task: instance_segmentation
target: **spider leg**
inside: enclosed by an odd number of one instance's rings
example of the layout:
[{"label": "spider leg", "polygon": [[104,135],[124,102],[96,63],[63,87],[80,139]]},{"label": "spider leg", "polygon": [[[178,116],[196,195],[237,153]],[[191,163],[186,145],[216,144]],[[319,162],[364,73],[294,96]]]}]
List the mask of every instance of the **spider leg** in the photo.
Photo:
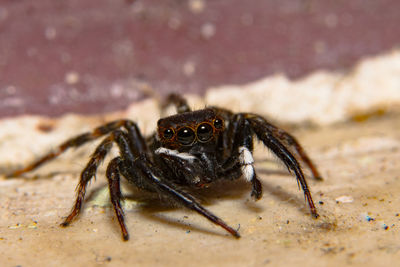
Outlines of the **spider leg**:
[{"label": "spider leg", "polygon": [[175,93],[172,93],[167,96],[165,103],[163,103],[162,108],[164,109],[170,105],[171,104],[175,105],[176,108],[178,113],[190,112],[191,110],[185,98]]},{"label": "spider leg", "polygon": [[258,116],[255,117],[253,116],[255,120],[257,120],[261,121],[268,130],[268,132],[272,134],[274,137],[278,139],[290,148],[293,148],[293,151],[297,153],[298,155],[308,167],[311,171],[314,179],[322,181],[323,179],[319,172],[312,161],[304,150],[303,148],[296,139],[296,138],[291,135],[282,129],[279,128],[274,125],[271,124],[264,119]]},{"label": "spider leg", "polygon": [[74,218],[80,213],[85,195],[87,186],[90,180],[94,177],[98,167],[104,159],[107,154],[110,150],[112,146],[112,142],[114,141],[114,135],[110,135],[110,136],[103,140],[96,149],[89,161],[84,169],[81,174],[79,183],[76,189],[77,193],[75,203],[71,212],[70,213],[61,225],[61,226],[65,227],[69,225]]},{"label": "spider leg", "polygon": [[110,193],[110,198],[114,208],[122,233],[123,238],[125,241],[129,240],[129,234],[126,227],[124,220],[124,212],[121,206],[120,202],[123,197],[122,196],[120,188],[120,177],[119,172],[120,174],[119,166],[121,165],[122,161],[121,157],[117,157],[112,160],[109,164],[107,168],[106,175],[108,180]]},{"label": "spider leg", "polygon": [[257,177],[253,164],[254,164],[254,160],[252,156],[253,150],[253,140],[251,128],[249,122],[240,115],[238,115],[236,120],[237,122],[237,127],[233,145],[233,151],[238,152],[239,161],[241,166],[242,173],[244,174],[245,179],[252,183],[252,190],[251,195],[255,200],[259,200],[262,196],[262,187],[261,183]]},{"label": "spider leg", "polygon": [[312,215],[316,218],[319,216],[317,212],[314,204],[305,178],[299,163],[289,150],[285,146],[270,130],[269,125],[265,124],[265,120],[261,117],[249,114],[244,114],[247,120],[250,124],[252,129],[256,135],[264,144],[267,147],[282,160],[289,170],[292,170],[295,174],[298,182],[301,186],[311,211]]},{"label": "spider leg", "polygon": [[238,238],[240,237],[239,233],[234,229],[228,225],[221,219],[206,209],[191,196],[183,191],[178,189],[175,185],[169,182],[162,178],[162,174],[159,169],[154,168],[150,162],[144,154],[142,156],[134,160],[133,165],[134,169],[139,171],[142,179],[145,179],[149,186],[153,187],[159,194],[167,196],[178,204],[185,206],[187,208],[195,211],[209,220],[215,224],[223,228],[235,237]]},{"label": "spider leg", "polygon": [[323,178],[320,174],[315,165],[309,157],[302,147],[295,138],[288,133],[281,129],[276,128],[277,130],[277,136],[281,138],[281,140],[286,141],[288,145],[293,147],[300,157],[308,166],[312,173],[314,179],[321,181],[323,180]]},{"label": "spider leg", "polygon": [[262,198],[262,185],[258,178],[253,165],[254,164],[254,160],[252,156],[253,150],[253,133],[249,122],[244,118],[242,114],[236,114],[232,119],[232,124],[228,134],[233,140],[230,145],[232,153],[232,156],[227,159],[219,176],[228,177],[237,177],[238,172],[248,181],[252,183],[252,190],[251,195],[256,201]]},{"label": "spider leg", "polygon": [[145,150],[145,142],[142,138],[138,138],[140,135],[138,128],[135,123],[128,120],[117,120],[96,128],[91,132],[85,133],[72,138],[66,141],[60,145],[53,151],[43,156],[34,162],[27,166],[21,169],[16,170],[6,175],[6,177],[14,177],[19,176],[24,173],[31,171],[37,168],[43,164],[55,158],[66,151],[70,148],[76,148],[86,143],[94,140],[100,137],[110,133],[114,131],[119,128],[123,127],[127,129],[129,134],[136,143],[135,145],[141,150]]},{"label": "spider leg", "polygon": [[60,226],[68,226],[75,217],[80,213],[85,195],[87,186],[89,182],[95,175],[98,167],[104,159],[107,154],[110,150],[112,146],[113,142],[115,142],[118,144],[122,158],[127,158],[131,159],[138,156],[140,153],[144,153],[144,148],[142,151],[141,143],[145,144],[144,143],[143,139],[139,132],[137,137],[142,140],[136,141],[133,144],[131,139],[129,135],[133,133],[128,129],[128,134],[120,130],[114,130],[108,137],[104,139],[96,149],[91,158],[82,172],[81,177],[79,183],[77,187],[77,195],[74,206],[72,210],[68,216]]}]

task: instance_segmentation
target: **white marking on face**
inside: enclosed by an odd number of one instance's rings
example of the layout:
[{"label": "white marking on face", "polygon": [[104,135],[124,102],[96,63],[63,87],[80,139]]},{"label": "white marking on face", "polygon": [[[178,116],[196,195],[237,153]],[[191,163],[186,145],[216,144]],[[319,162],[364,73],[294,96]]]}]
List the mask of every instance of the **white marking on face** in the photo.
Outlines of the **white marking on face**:
[{"label": "white marking on face", "polygon": [[242,173],[245,180],[250,181],[253,179],[255,171],[253,166],[254,160],[252,154],[249,149],[243,146],[242,146],[240,147],[239,148],[239,160],[242,165],[241,168]]},{"label": "white marking on face", "polygon": [[182,152],[184,153],[181,153],[176,150],[169,149],[162,147],[161,147],[155,150],[156,155],[157,154],[163,154],[165,155],[177,157],[187,161],[192,162],[197,159],[196,157],[188,153]]}]

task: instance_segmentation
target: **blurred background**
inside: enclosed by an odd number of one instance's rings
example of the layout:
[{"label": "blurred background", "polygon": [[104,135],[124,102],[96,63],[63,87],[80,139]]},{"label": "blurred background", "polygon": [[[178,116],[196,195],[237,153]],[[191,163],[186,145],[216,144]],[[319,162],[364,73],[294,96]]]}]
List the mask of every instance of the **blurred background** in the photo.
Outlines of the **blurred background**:
[{"label": "blurred background", "polygon": [[162,95],[172,92],[203,94],[208,88],[228,84],[243,84],[277,73],[283,73],[291,79],[298,79],[318,69],[346,71],[364,57],[382,53],[400,46],[400,0],[327,0],[323,1],[311,0],[163,0],[102,0],[90,1],[74,0],[64,1],[44,0],[36,1],[14,0],[0,0],[0,118],[23,114],[38,114],[56,116],[69,112],[82,113],[101,113],[122,109],[131,103],[146,98],[150,89]]}]

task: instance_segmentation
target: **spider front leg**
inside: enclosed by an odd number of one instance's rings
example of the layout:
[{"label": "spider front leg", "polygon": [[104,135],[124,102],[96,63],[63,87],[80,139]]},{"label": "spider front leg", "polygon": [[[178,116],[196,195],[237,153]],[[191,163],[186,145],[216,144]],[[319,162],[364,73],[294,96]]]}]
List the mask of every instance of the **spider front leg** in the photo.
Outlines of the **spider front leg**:
[{"label": "spider front leg", "polygon": [[219,176],[227,178],[231,177],[236,178],[241,175],[244,179],[252,184],[252,189],[251,196],[256,200],[262,199],[262,185],[257,176],[254,166],[254,160],[252,155],[253,151],[253,133],[249,122],[241,114],[237,114],[232,117],[231,125],[228,129],[228,135],[232,141],[229,148],[232,154],[225,162],[219,173]]},{"label": "spider front leg", "polygon": [[244,119],[241,115],[237,115],[235,120],[235,135],[234,139],[233,148],[234,153],[238,153],[239,164],[241,168],[244,178],[252,183],[252,189],[251,196],[256,200],[261,199],[262,195],[262,187],[261,183],[257,177],[253,164],[254,164],[254,160],[252,155],[253,151],[253,134],[249,122]]},{"label": "spider front leg", "polygon": [[129,234],[126,227],[124,220],[124,213],[120,202],[123,197],[122,196],[120,188],[120,173],[119,166],[121,165],[122,161],[121,157],[117,157],[110,162],[107,168],[106,174],[108,181],[109,185],[110,197],[112,203],[120,226],[123,238],[125,241],[129,240]]},{"label": "spider front leg", "polygon": [[303,190],[305,198],[307,201],[310,208],[311,213],[315,219],[319,217],[312,199],[310,191],[300,165],[296,159],[280,140],[272,133],[268,123],[262,117],[250,114],[244,114],[244,116],[250,124],[252,131],[256,134],[257,138],[263,142],[265,146],[272,150],[272,152],[282,160],[289,170],[292,170],[296,176],[298,182],[301,186]]}]

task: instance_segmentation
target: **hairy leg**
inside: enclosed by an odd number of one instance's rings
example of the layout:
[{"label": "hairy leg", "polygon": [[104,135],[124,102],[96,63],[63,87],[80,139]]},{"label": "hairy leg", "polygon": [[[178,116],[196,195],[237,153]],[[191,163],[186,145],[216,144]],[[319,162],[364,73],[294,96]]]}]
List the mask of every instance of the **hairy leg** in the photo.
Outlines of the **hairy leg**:
[{"label": "hairy leg", "polygon": [[257,176],[254,166],[254,160],[252,155],[253,151],[253,133],[249,122],[241,114],[237,114],[232,117],[228,131],[228,136],[232,141],[228,148],[231,152],[231,154],[223,165],[223,169],[220,171],[219,176],[227,178],[236,178],[238,173],[239,173],[248,181],[252,183],[252,190],[251,195],[256,201],[262,198],[262,185]]},{"label": "hairy leg", "polygon": [[311,171],[314,179],[323,181],[323,179],[315,165],[295,137],[294,137],[285,131],[270,123],[263,118],[259,116],[255,116],[250,114],[246,114],[246,116],[252,118],[250,119],[256,120],[263,124],[267,131],[281,142],[285,144],[291,151],[297,154],[300,158],[308,167]]},{"label": "hairy leg", "polygon": [[282,160],[289,170],[292,170],[296,176],[298,182],[301,186],[303,190],[305,198],[307,201],[311,211],[312,215],[316,218],[319,216],[317,212],[314,204],[312,199],[310,191],[300,165],[297,160],[292,154],[279,139],[273,134],[270,131],[269,125],[265,123],[263,119],[258,117],[248,116],[247,120],[248,120],[254,133],[256,134],[257,138],[263,142],[265,146],[272,150],[272,152],[276,155]]},{"label": "hairy leg", "polygon": [[21,169],[16,170],[6,175],[6,177],[15,177],[25,173],[33,170],[37,168],[43,164],[55,158],[66,151],[70,148],[76,148],[81,146],[100,137],[110,133],[122,127],[127,128],[128,133],[131,137],[130,139],[135,143],[130,145],[137,147],[139,151],[146,149],[145,141],[141,137],[140,133],[136,124],[128,120],[117,120],[96,128],[91,132],[85,133],[72,138],[66,141],[60,145],[53,151],[43,156],[31,164]]},{"label": "hairy leg", "polygon": [[[81,177],[79,183],[77,187],[77,195],[74,206],[72,210],[68,216],[61,225],[64,226],[68,226],[75,217],[80,213],[84,199],[86,191],[87,186],[90,180],[95,176],[97,169],[101,163],[104,159],[111,148],[113,143],[116,142],[119,148],[122,159],[128,158],[130,159],[135,157],[144,152],[139,150],[141,146],[132,149],[131,145],[134,140],[130,140],[127,133],[120,130],[117,130],[112,133],[105,139],[104,139],[96,149],[91,158],[82,172]],[[141,143],[141,141],[137,141],[135,142]],[[142,139],[141,135],[138,137]]]},{"label": "hairy leg", "polygon": [[183,97],[178,94],[174,93],[167,95],[167,97],[165,103],[163,103],[162,108],[165,108],[172,104],[176,107],[178,113],[190,112],[191,110],[187,102]]},{"label": "hairy leg", "polygon": [[122,196],[120,186],[120,173],[119,166],[121,165],[122,161],[121,157],[117,157],[112,160],[109,164],[107,168],[106,174],[109,184],[110,198],[114,208],[115,213],[119,223],[121,229],[123,240],[129,240],[129,234],[126,227],[124,220],[124,212],[121,206],[121,202]]}]

